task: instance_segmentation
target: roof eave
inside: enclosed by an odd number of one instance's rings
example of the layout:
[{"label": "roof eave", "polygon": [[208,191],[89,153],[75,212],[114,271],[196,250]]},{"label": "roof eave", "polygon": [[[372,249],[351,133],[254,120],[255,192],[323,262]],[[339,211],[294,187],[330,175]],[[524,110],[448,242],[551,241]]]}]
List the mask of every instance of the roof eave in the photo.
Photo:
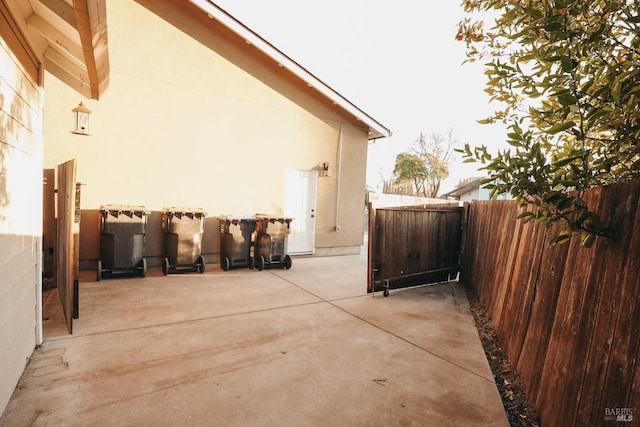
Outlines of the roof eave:
[{"label": "roof eave", "polygon": [[392,132],[325,83],[250,29],[217,5],[208,0],[190,0],[190,2],[197,6],[211,18],[215,19],[250,44],[254,46],[277,63],[288,70],[305,83],[309,87],[315,89],[337,106],[345,110],[368,128],[368,139],[373,140],[390,137]]},{"label": "roof eave", "polygon": [[46,70],[73,89],[88,97],[98,99],[108,86],[109,76],[109,67],[107,33],[106,0],[73,0],[73,4],[58,0],[44,0],[36,1],[19,0],[5,3],[0,1],[0,11],[13,28],[5,30],[11,34],[20,60],[28,72],[39,85],[43,84],[42,69]]}]

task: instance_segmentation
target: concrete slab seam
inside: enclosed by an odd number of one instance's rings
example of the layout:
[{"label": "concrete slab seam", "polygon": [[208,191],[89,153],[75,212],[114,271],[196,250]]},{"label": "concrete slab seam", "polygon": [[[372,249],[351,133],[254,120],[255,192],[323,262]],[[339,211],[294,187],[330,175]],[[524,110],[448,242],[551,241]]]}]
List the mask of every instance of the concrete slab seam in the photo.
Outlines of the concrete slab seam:
[{"label": "concrete slab seam", "polygon": [[[443,361],[482,379],[490,383],[495,384],[495,382],[486,378],[479,374],[441,356],[411,341],[365,319],[335,304],[334,301],[344,300],[348,298],[344,298],[333,300],[327,300],[300,286],[294,282],[273,272],[269,271],[269,273],[273,274],[288,283],[302,290],[345,313],[384,332],[406,343]],[[361,296],[357,298],[364,298]]]},{"label": "concrete slab seam", "polygon": [[72,335],[47,339],[46,342],[54,342],[70,340],[88,337],[112,334],[138,330],[165,327],[173,325],[193,323],[208,320],[219,319],[265,312],[274,311],[292,308],[315,305],[324,304],[329,302],[321,299],[320,301],[288,305],[248,311],[212,316],[169,322],[130,328],[105,331],[83,334],[85,335]]}]

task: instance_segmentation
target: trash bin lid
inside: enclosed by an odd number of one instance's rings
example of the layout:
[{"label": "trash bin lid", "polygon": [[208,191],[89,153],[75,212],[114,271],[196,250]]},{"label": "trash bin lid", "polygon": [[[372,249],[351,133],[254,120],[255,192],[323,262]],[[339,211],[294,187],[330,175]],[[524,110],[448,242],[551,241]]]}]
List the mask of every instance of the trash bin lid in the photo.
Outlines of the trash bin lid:
[{"label": "trash bin lid", "polygon": [[261,214],[257,214],[255,215],[258,220],[273,222],[288,223],[289,223],[294,220],[294,218],[275,215]]},{"label": "trash bin lid", "polygon": [[222,221],[236,224],[240,222],[256,222],[257,218],[253,216],[228,215],[219,215],[218,218],[219,221]]},{"label": "trash bin lid", "polygon": [[202,217],[206,217],[207,212],[200,208],[178,207],[166,207],[162,209],[161,213],[170,215],[181,216],[190,216],[198,218]]},{"label": "trash bin lid", "polygon": [[137,205],[124,205],[108,204],[100,206],[99,210],[104,214],[109,214],[109,213],[118,215],[123,213],[131,215],[132,214],[136,214],[149,215],[150,211],[143,206]]}]

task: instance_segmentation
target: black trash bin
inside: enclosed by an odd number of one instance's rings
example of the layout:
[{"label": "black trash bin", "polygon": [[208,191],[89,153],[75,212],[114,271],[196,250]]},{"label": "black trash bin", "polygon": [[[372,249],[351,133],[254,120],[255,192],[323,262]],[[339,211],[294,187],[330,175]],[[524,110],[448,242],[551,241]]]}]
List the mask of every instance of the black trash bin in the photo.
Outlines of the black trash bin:
[{"label": "black trash bin", "polygon": [[256,227],[257,218],[253,217],[233,216],[219,216],[218,218],[220,225],[220,264],[222,269],[227,271],[231,268],[240,267],[245,267],[254,268],[254,260],[251,254],[252,236]]},{"label": "black trash bin", "polygon": [[195,209],[170,207],[172,208],[165,208],[161,211],[162,217],[162,227],[165,233],[164,240],[164,252],[163,271],[164,275],[171,273],[180,272],[197,271],[201,273],[205,272],[205,262],[201,252],[202,236],[204,232],[204,221],[206,216],[206,212],[199,208]]},{"label": "black trash bin", "polygon": [[99,281],[106,275],[112,276],[138,274],[145,278],[147,266],[144,256],[144,248],[147,219],[150,212],[146,210],[144,206],[118,205],[104,205],[100,207],[101,219],[100,254],[97,270],[97,280]]},{"label": "black trash bin", "polygon": [[256,226],[256,239],[254,249],[255,266],[259,271],[267,267],[279,267],[287,269],[291,268],[292,264],[292,259],[287,253],[287,242],[290,231],[290,224],[293,218],[258,214]]}]

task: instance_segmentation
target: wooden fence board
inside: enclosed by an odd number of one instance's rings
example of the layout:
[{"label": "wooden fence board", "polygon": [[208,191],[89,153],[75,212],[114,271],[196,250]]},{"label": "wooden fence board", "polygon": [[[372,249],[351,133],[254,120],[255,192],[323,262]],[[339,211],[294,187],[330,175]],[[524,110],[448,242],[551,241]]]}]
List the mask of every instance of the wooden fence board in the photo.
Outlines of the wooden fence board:
[{"label": "wooden fence board", "polygon": [[535,404],[543,425],[607,425],[604,418],[606,408],[635,408],[637,418],[640,407],[640,180],[607,187],[587,190],[585,197],[587,204],[605,220],[610,219],[620,227],[620,238],[613,240],[598,239],[592,249],[581,248],[577,237],[568,244],[550,247],[549,241],[556,231],[545,237],[545,227],[514,221],[517,210],[514,202],[473,202],[467,207],[461,280],[475,289],[481,302],[488,308],[501,342],[511,360],[515,362],[528,396]]},{"label": "wooden fence board", "polygon": [[[487,214],[489,205],[487,202],[474,202],[471,206],[469,214],[468,227],[466,242],[467,246],[463,258],[465,265],[465,274],[462,280],[469,284],[477,291],[479,296],[488,309],[495,307],[494,301],[493,288],[489,286],[479,287],[479,279],[488,283],[494,283],[494,280],[497,275],[498,268],[488,269],[484,266],[498,266],[497,254],[491,244],[496,239],[491,236],[492,231],[490,222],[492,218]],[[499,221],[499,210],[496,209],[498,219],[497,224]],[[494,318],[495,313],[489,313]],[[496,204],[496,208],[500,205]]]},{"label": "wooden fence board", "polygon": [[[603,240],[600,248],[602,252],[598,254],[597,266],[590,266],[595,270],[597,279],[593,282],[593,286],[599,291],[592,304],[594,308],[594,317],[589,330],[585,330],[583,334],[590,337],[589,347],[582,363],[584,367],[584,379],[576,396],[578,404],[576,420],[589,420],[593,422],[597,418],[596,413],[599,408],[601,396],[598,391],[602,389],[606,376],[607,369],[615,327],[615,314],[618,310],[617,300],[608,297],[609,294],[614,295],[621,291],[621,282],[614,277],[621,271],[623,259],[621,255],[626,249],[621,247],[622,241],[615,242]],[[602,192],[599,203],[602,207],[598,210],[604,221],[617,220],[614,215],[619,201],[620,192]]]},{"label": "wooden fence board", "polygon": [[636,419],[639,405],[640,399],[640,372],[639,368],[640,360],[640,353],[636,355],[636,359],[635,370],[634,374],[632,391],[629,398],[628,402],[626,406],[634,408],[634,419]]},{"label": "wooden fence board", "polygon": [[[558,305],[564,309],[557,312],[550,341],[550,351],[545,362],[541,384],[543,403],[540,415],[546,424],[556,425],[561,424],[567,419],[576,420],[581,386],[585,373],[585,366],[583,362],[587,357],[593,334],[592,326],[596,316],[596,307],[600,298],[600,285],[602,278],[601,258],[606,252],[606,241],[599,240],[592,249],[579,248],[577,238],[572,243],[576,249],[575,256],[579,257],[573,277],[568,277],[569,283],[562,289]],[[557,409],[558,396],[572,396],[563,402],[561,414]],[[599,200],[598,194],[591,198]],[[597,205],[592,201],[590,205]]]},{"label": "wooden fence board", "polygon": [[539,275],[539,268],[544,250],[544,243],[546,234],[544,227],[526,223],[525,227],[530,228],[532,245],[524,245],[524,250],[519,254],[531,267],[514,273],[514,285],[509,287],[505,295],[506,300],[504,309],[508,315],[500,324],[497,333],[503,337],[503,347],[507,353],[513,355],[512,362],[517,365],[523,341],[525,335],[532,304]]},{"label": "wooden fence board", "polygon": [[511,282],[514,278],[515,264],[520,259],[518,248],[520,247],[519,243],[525,228],[528,231],[531,227],[523,227],[521,223],[516,223],[514,214],[509,218],[503,218],[502,220],[509,219],[508,223],[513,225],[512,238],[505,238],[505,243],[509,245],[506,261],[502,272],[502,276],[496,284],[496,293],[494,299],[495,303],[494,320],[497,324],[502,324],[504,312],[505,299],[504,296],[509,288]]},{"label": "wooden fence board", "polygon": [[[502,320],[501,311],[502,309],[500,301],[504,301],[504,289],[499,286],[507,267],[503,261],[507,258],[510,247],[502,242],[498,241],[489,234],[486,241],[492,243],[488,245],[488,249],[492,254],[498,264],[498,268],[494,269],[491,280],[495,283],[490,297],[493,302],[493,308],[490,312],[493,320],[496,327],[502,327],[501,318]],[[515,212],[513,204],[501,201],[499,215],[496,219],[498,223],[497,230],[500,235],[508,235],[510,230],[513,230],[515,223],[515,219],[512,220],[512,213]],[[486,229],[486,233],[493,227],[490,221]],[[486,204],[485,209],[489,209],[491,204]],[[493,220],[490,215],[486,218]]]},{"label": "wooden fence board", "polygon": [[374,243],[375,238],[376,240],[375,230],[374,209],[373,205],[370,201],[368,204],[368,218],[367,249],[368,256],[367,263],[367,292],[369,293],[373,291],[372,287],[374,271],[373,273],[373,262],[372,258]]},{"label": "wooden fence board", "polygon": [[[603,369],[606,369],[606,355],[601,352],[601,348],[610,340],[611,328],[610,314],[606,311],[613,309],[607,304],[606,287],[616,288],[610,283],[606,283],[607,272],[616,265],[616,246],[609,240],[601,239],[597,247],[595,262],[581,268],[591,268],[590,281],[586,284],[588,297],[583,311],[585,318],[577,327],[576,339],[580,345],[578,354],[584,355],[572,370],[574,380],[581,382],[575,386],[576,420],[580,419],[581,411],[589,413],[594,401],[599,401],[594,395],[603,380]],[[604,192],[600,189],[596,189],[585,197],[586,201],[606,220],[610,215],[608,211],[617,201],[615,192]],[[592,195],[594,202],[590,201]]]},{"label": "wooden fence board", "polygon": [[[637,364],[636,360],[640,343],[638,339],[640,335],[640,261],[638,257],[627,256],[640,244],[640,200],[633,204],[633,192],[640,189],[628,186],[615,194],[618,198],[614,202],[615,212],[613,216],[613,223],[622,224],[621,233],[613,244],[612,253],[603,284],[604,292],[603,302],[607,303],[600,311],[603,316],[604,337],[600,342],[596,342],[594,348],[598,353],[602,362],[597,365],[590,363],[591,370],[598,373],[597,381],[589,381],[592,376],[588,376],[584,387],[583,396],[598,392],[601,398],[592,405],[586,405],[580,413],[582,421],[599,418],[603,424],[605,408],[632,406],[628,401],[632,384],[629,378],[633,378]],[[624,230],[634,230],[630,234]],[[620,387],[627,383],[630,387]]]},{"label": "wooden fence board", "polygon": [[74,225],[76,188],[75,178],[76,168],[75,160],[71,160],[57,167],[58,178],[57,231],[57,249],[56,253],[57,265],[57,286],[60,300],[62,305],[69,334],[73,333],[74,301],[74,285],[76,266],[75,262],[77,255],[77,250],[74,245],[77,239],[73,236],[78,231]]},{"label": "wooden fence board", "polygon": [[[540,273],[535,289],[531,305],[528,323],[524,331],[523,341],[517,359],[513,361],[519,372],[527,395],[535,397],[538,393],[540,380],[540,367],[544,365],[551,333],[551,327],[557,308],[557,304],[564,275],[567,270],[565,265],[567,257],[567,248],[557,247],[546,247],[539,267]],[[548,246],[548,232],[545,239],[540,244]]]},{"label": "wooden fence board", "polygon": [[[616,241],[604,240],[605,248],[604,257],[595,261],[600,265],[599,272],[602,277],[592,284],[598,290],[598,294],[592,305],[595,307],[595,315],[590,332],[591,341],[584,365],[585,369],[584,376],[580,392],[577,396],[578,404],[577,418],[578,422],[596,420],[602,397],[600,393],[605,382],[612,349],[611,347],[615,332],[616,315],[619,311],[619,299],[609,297],[613,295],[620,295],[622,291],[622,282],[616,277],[622,269],[625,258],[623,254],[628,253],[628,238],[623,238]],[[615,218],[619,203],[623,203],[630,195],[626,193],[628,186],[616,192],[608,191],[603,191],[600,196],[601,215],[605,218],[612,218],[614,223],[624,222],[624,218]],[[619,389],[608,398],[623,402],[627,397],[621,398]],[[600,414],[601,422],[604,418],[604,414]]]}]

